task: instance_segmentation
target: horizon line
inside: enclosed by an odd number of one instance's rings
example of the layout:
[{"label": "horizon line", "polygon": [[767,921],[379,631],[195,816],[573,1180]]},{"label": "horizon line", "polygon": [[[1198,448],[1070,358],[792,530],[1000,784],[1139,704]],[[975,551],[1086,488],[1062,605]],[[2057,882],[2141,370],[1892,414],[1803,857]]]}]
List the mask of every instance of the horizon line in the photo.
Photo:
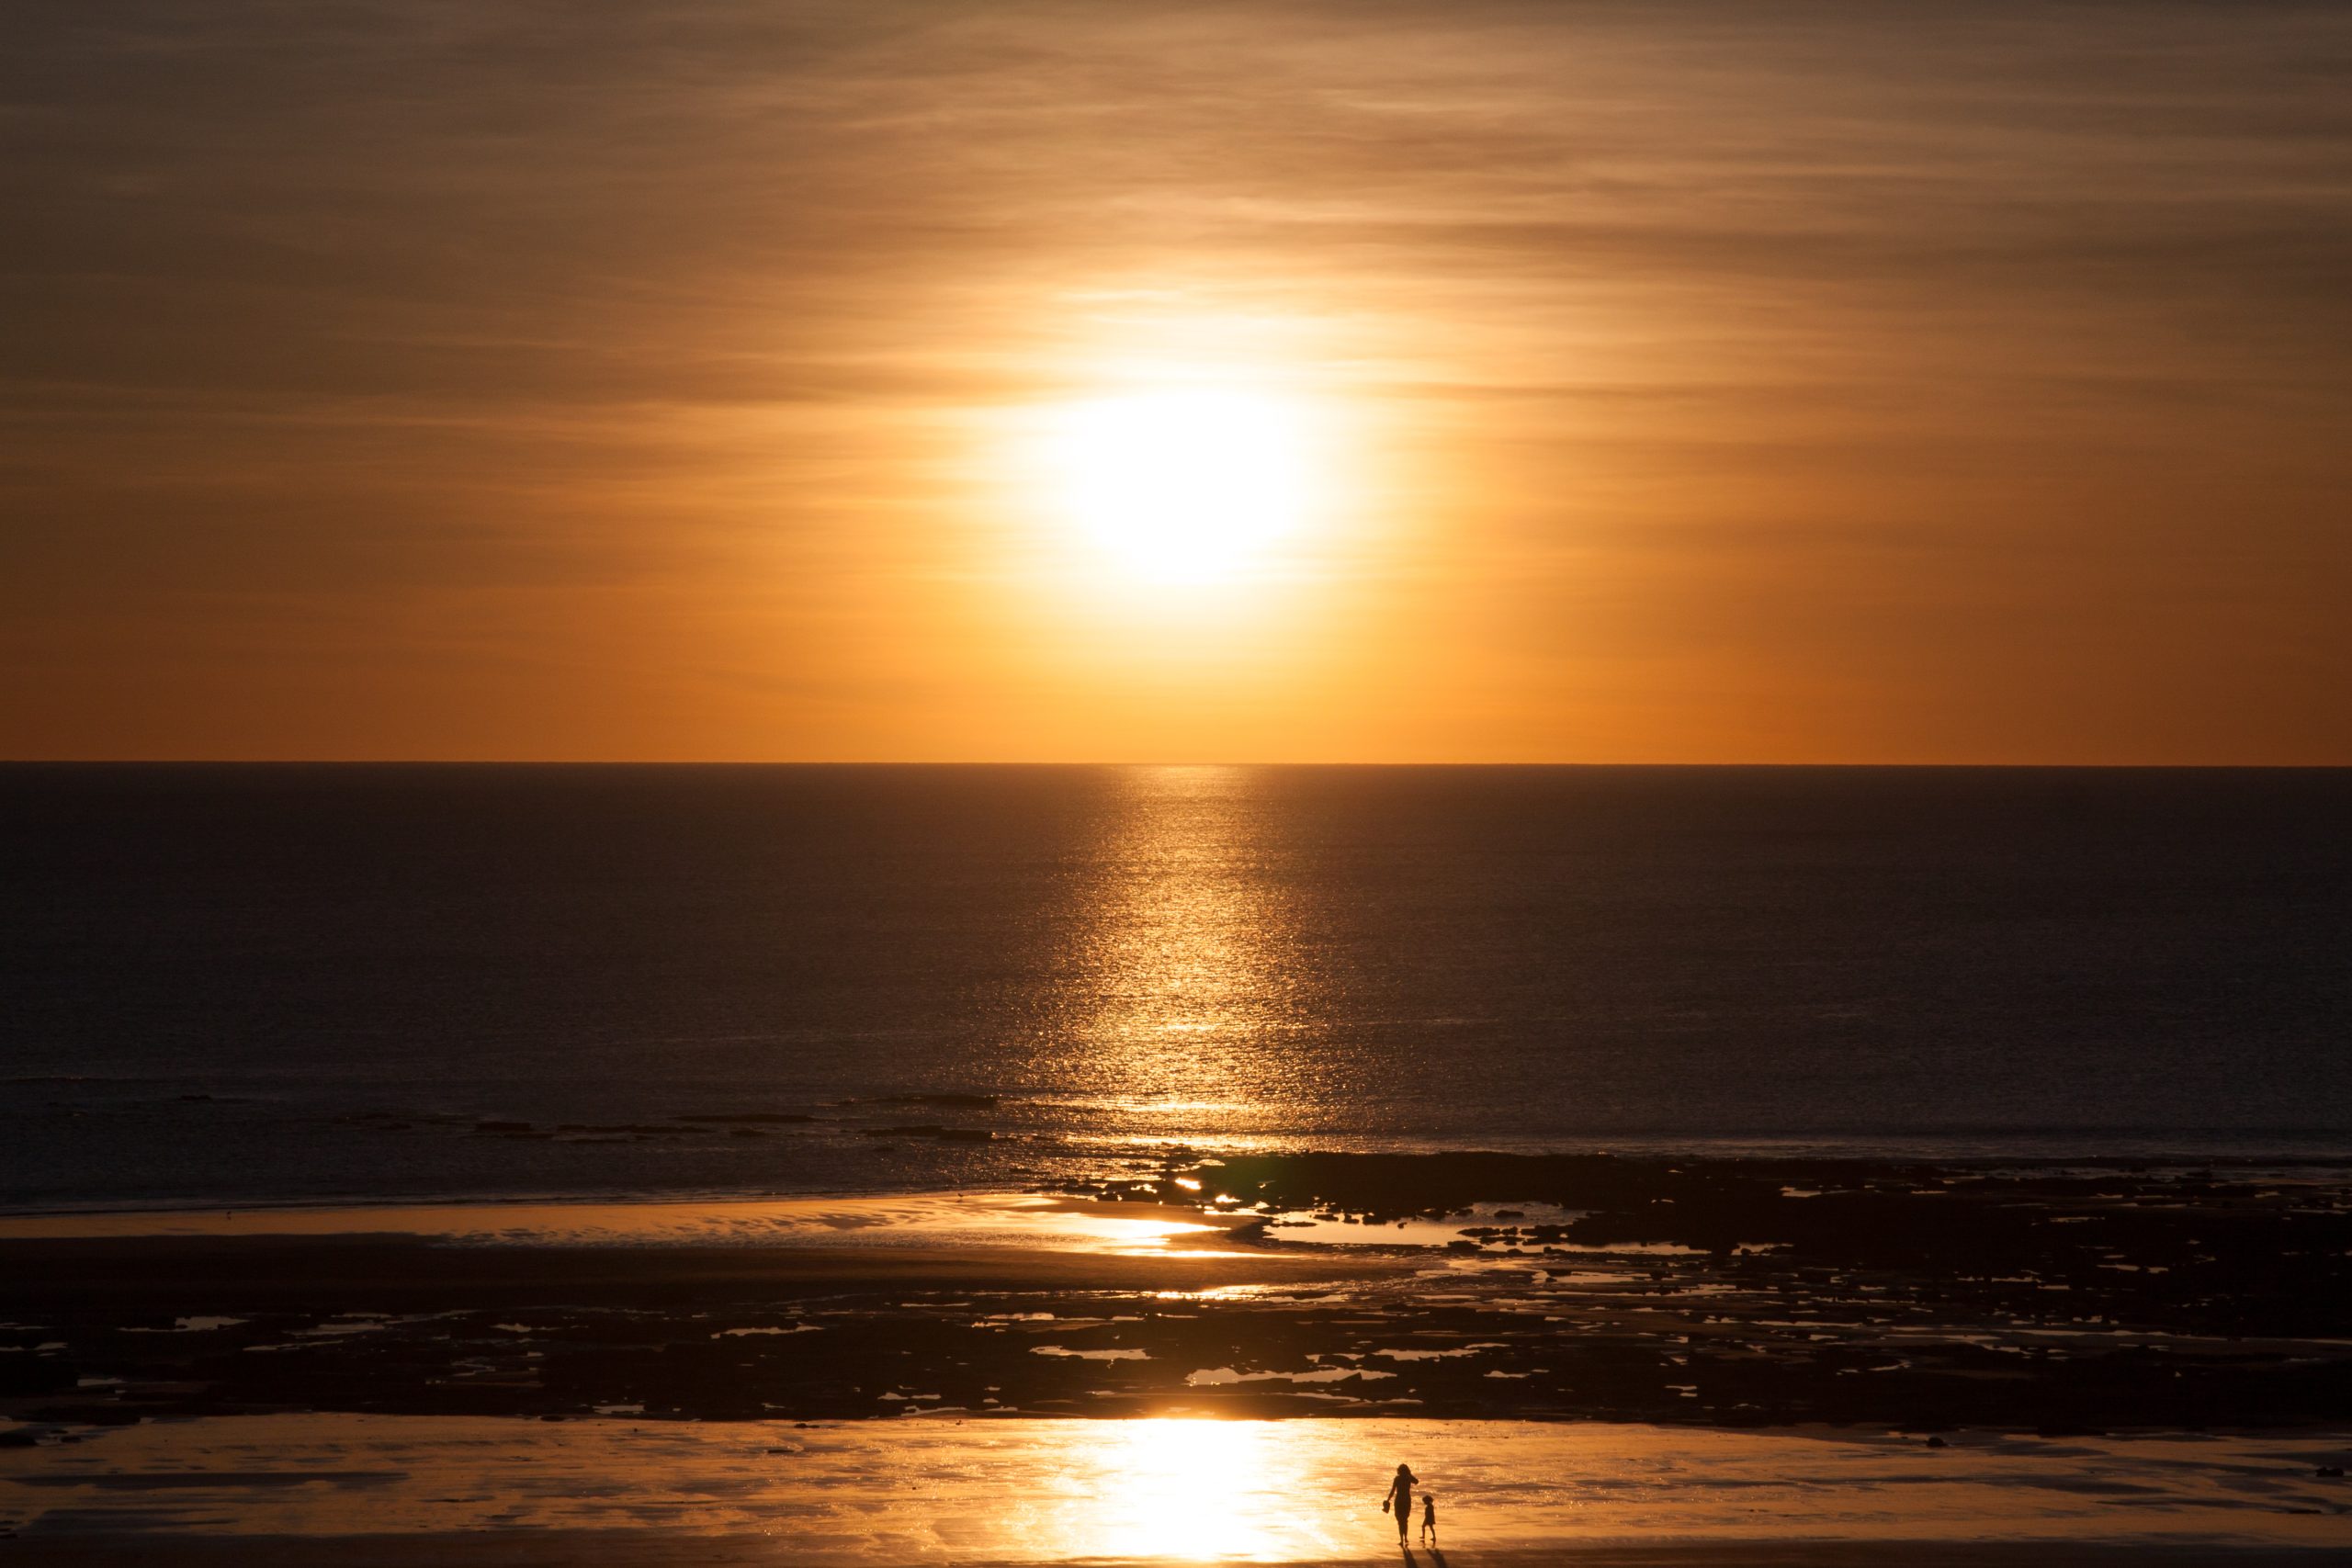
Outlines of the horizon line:
[{"label": "horizon line", "polygon": [[174,768],[799,768],[1076,769],[1216,768],[1537,770],[1541,769],[1957,771],[2171,772],[2213,771],[2352,772],[2352,761],[1820,761],[1495,760],[1459,759],[1385,760],[884,759],[375,758],[233,757],[0,757],[0,768],[145,767]]}]

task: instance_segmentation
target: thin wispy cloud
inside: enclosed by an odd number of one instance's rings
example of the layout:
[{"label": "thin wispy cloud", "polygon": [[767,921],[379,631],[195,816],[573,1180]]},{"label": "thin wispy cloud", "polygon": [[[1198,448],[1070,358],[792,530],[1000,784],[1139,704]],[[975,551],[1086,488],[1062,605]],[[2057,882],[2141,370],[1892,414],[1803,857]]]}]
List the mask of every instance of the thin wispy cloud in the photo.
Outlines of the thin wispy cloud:
[{"label": "thin wispy cloud", "polygon": [[[31,680],[0,703],[0,741],[17,754],[1056,755],[1215,754],[2319,760],[2346,735],[2343,426],[2352,389],[2352,19],[2324,5],[22,5],[0,52],[0,277],[12,330],[0,346],[0,640]],[[1122,333],[1181,343],[1191,321],[1240,323],[1386,433],[1374,524],[1329,550],[1314,636],[1259,642],[1250,693],[1166,684],[1148,720],[1120,694],[1134,670],[1013,592],[1036,531],[982,470],[991,419],[1072,394]]]}]

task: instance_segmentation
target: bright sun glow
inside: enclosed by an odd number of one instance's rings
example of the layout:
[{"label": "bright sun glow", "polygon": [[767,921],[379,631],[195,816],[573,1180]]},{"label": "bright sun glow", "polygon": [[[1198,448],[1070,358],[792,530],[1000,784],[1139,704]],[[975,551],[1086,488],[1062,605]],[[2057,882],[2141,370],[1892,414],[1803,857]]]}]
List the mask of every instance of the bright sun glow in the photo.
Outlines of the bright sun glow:
[{"label": "bright sun glow", "polygon": [[1300,404],[1270,393],[1215,387],[1181,387],[1104,397],[1070,406],[1055,421],[1049,461],[1070,522],[1134,575],[1160,582],[1205,582],[1231,579],[1306,523],[1319,500],[1310,422]]}]

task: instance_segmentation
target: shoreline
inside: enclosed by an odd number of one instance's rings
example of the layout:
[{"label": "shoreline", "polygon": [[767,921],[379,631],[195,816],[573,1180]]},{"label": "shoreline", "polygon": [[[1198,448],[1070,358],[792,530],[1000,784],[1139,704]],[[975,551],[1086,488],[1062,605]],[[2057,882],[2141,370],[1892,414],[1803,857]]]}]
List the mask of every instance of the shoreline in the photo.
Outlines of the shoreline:
[{"label": "shoreline", "polygon": [[984,1191],[852,1195],[547,1200],[484,1199],[432,1202],[309,1203],[0,1213],[0,1244],[276,1238],[403,1238],[449,1245],[526,1247],[922,1247],[987,1246],[1121,1255],[1208,1247],[1251,1217],[1209,1213],[1191,1205],[1098,1200],[1057,1193]]},{"label": "shoreline", "polygon": [[[1449,1160],[1479,1154],[1528,1162],[1562,1160],[1708,1167],[1815,1167],[1967,1172],[2127,1172],[2146,1176],[2212,1172],[2245,1178],[2352,1182],[2352,1134],[2312,1132],[2305,1143],[2227,1140],[2203,1146],[2165,1141],[2104,1145],[2091,1152],[2054,1133],[1996,1148],[1977,1140],[1928,1136],[1896,1141],[1841,1138],[1503,1137],[1474,1142],[1370,1134],[1229,1137],[1195,1130],[1149,1136],[1125,1131],[1074,1139],[1024,1127],[1009,1113],[1035,1102],[1017,1097],[974,1096],[994,1102],[968,1126],[916,1129],[908,1140],[1001,1159],[1001,1168],[922,1174],[877,1183],[779,1185],[771,1178],[720,1184],[450,1188],[384,1193],[347,1190],[131,1193],[74,1201],[23,1193],[0,1201],[0,1228],[16,1223],[236,1213],[548,1207],[888,1201],[974,1193],[1064,1191],[1098,1186],[1128,1169],[1197,1160]],[[812,1116],[747,1112],[675,1117],[676,1126],[646,1126],[648,1136],[832,1136],[869,1145],[874,1128]],[[481,1134],[472,1115],[408,1113],[411,1133],[443,1128],[471,1141],[565,1143],[570,1132],[516,1122],[525,1131]],[[373,1134],[376,1116],[347,1117]],[[38,1076],[18,1083],[82,1082]],[[258,1103],[233,1096],[225,1104]]]}]

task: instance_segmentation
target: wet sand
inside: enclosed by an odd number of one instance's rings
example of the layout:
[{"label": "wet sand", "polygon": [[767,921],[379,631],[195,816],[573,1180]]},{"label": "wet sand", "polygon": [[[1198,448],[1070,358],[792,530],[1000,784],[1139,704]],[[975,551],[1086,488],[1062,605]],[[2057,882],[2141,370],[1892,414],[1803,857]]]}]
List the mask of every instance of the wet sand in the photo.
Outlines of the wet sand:
[{"label": "wet sand", "polygon": [[1178,1157],[1153,1175],[1106,1179],[1080,1193],[244,1211],[0,1219],[0,1416],[51,1425],[121,1423],[146,1416],[308,1409],[581,1417],[616,1409],[684,1419],[841,1418],[950,1408],[968,1415],[1485,1416],[1673,1422],[1748,1427],[1833,1421],[1918,1431],[2352,1427],[2352,1206],[2340,1173],[1897,1168],[1857,1162],[1675,1162],[1487,1156]]},{"label": "wet sand", "polygon": [[[1727,1432],[1629,1425],[1498,1422],[965,1421],[936,1417],[855,1423],[533,1423],[458,1417],[288,1415],[154,1423],[90,1434],[82,1441],[0,1450],[0,1512],[12,1561],[72,1562],[77,1550],[122,1553],[112,1561],[225,1561],[206,1551],[278,1544],[249,1561],[319,1561],[443,1562],[445,1543],[464,1543],[459,1561],[913,1562],[1170,1559],[1308,1562],[1393,1559],[1395,1534],[1376,1506],[1389,1469],[1402,1458],[1439,1498],[1442,1568],[1506,1560],[1802,1562],[1943,1560],[1912,1544],[1967,1541],[1993,1551],[1951,1562],[2097,1562],[2096,1547],[2131,1548],[2134,1561],[2352,1550],[2352,1494],[2313,1472],[2347,1450],[2345,1438],[2151,1438],[2061,1441],[1975,1434],[1939,1450],[1887,1434]],[[348,1538],[377,1538],[355,1556]]]},{"label": "wet sand", "polygon": [[1754,1162],[1705,1165],[1493,1156],[1178,1157],[1158,1171],[1059,1193],[596,1203],[497,1203],[4,1218],[0,1236],[0,1557],[24,1563],[623,1564],[1396,1561],[1376,1498],[1389,1464],[1408,1457],[1441,1499],[1442,1548],[1408,1568],[1528,1565],[2000,1568],[2320,1562],[2352,1553],[2352,1493],[2324,1471],[2352,1459],[2352,1349],[2340,1312],[2352,1230],[2344,1181],[2328,1172],[2003,1171]]},{"label": "wet sand", "polygon": [[1207,1213],[1195,1205],[1027,1193],[939,1194],[879,1197],[605,1201],[502,1201],[59,1213],[0,1215],[0,1246],[64,1240],[255,1240],[263,1238],[393,1236],[478,1247],[618,1247],[983,1248],[1012,1247],[1139,1257],[1214,1249],[1256,1216]]},{"label": "wet sand", "polygon": [[[770,1568],[830,1561],[775,1537],[685,1537],[663,1530],[502,1535],[339,1537],[329,1543],[287,1537],[43,1537],[11,1543],[10,1561],[40,1568],[114,1568],[126,1562],[168,1568],[312,1568],[323,1560],[339,1568]],[[2105,1545],[2077,1542],[1780,1542],[1738,1540],[1654,1546],[1585,1545],[1528,1549],[1408,1551],[1400,1560],[1393,1547],[1335,1557],[1298,1560],[1287,1568],[1361,1568],[1371,1562],[1413,1568],[2337,1568],[2344,1555],[2338,1549],[2179,1545]],[[1091,1568],[1212,1560],[1162,1557],[1085,1559]],[[1007,1559],[1001,1568],[1043,1568],[1054,1559]]]}]

